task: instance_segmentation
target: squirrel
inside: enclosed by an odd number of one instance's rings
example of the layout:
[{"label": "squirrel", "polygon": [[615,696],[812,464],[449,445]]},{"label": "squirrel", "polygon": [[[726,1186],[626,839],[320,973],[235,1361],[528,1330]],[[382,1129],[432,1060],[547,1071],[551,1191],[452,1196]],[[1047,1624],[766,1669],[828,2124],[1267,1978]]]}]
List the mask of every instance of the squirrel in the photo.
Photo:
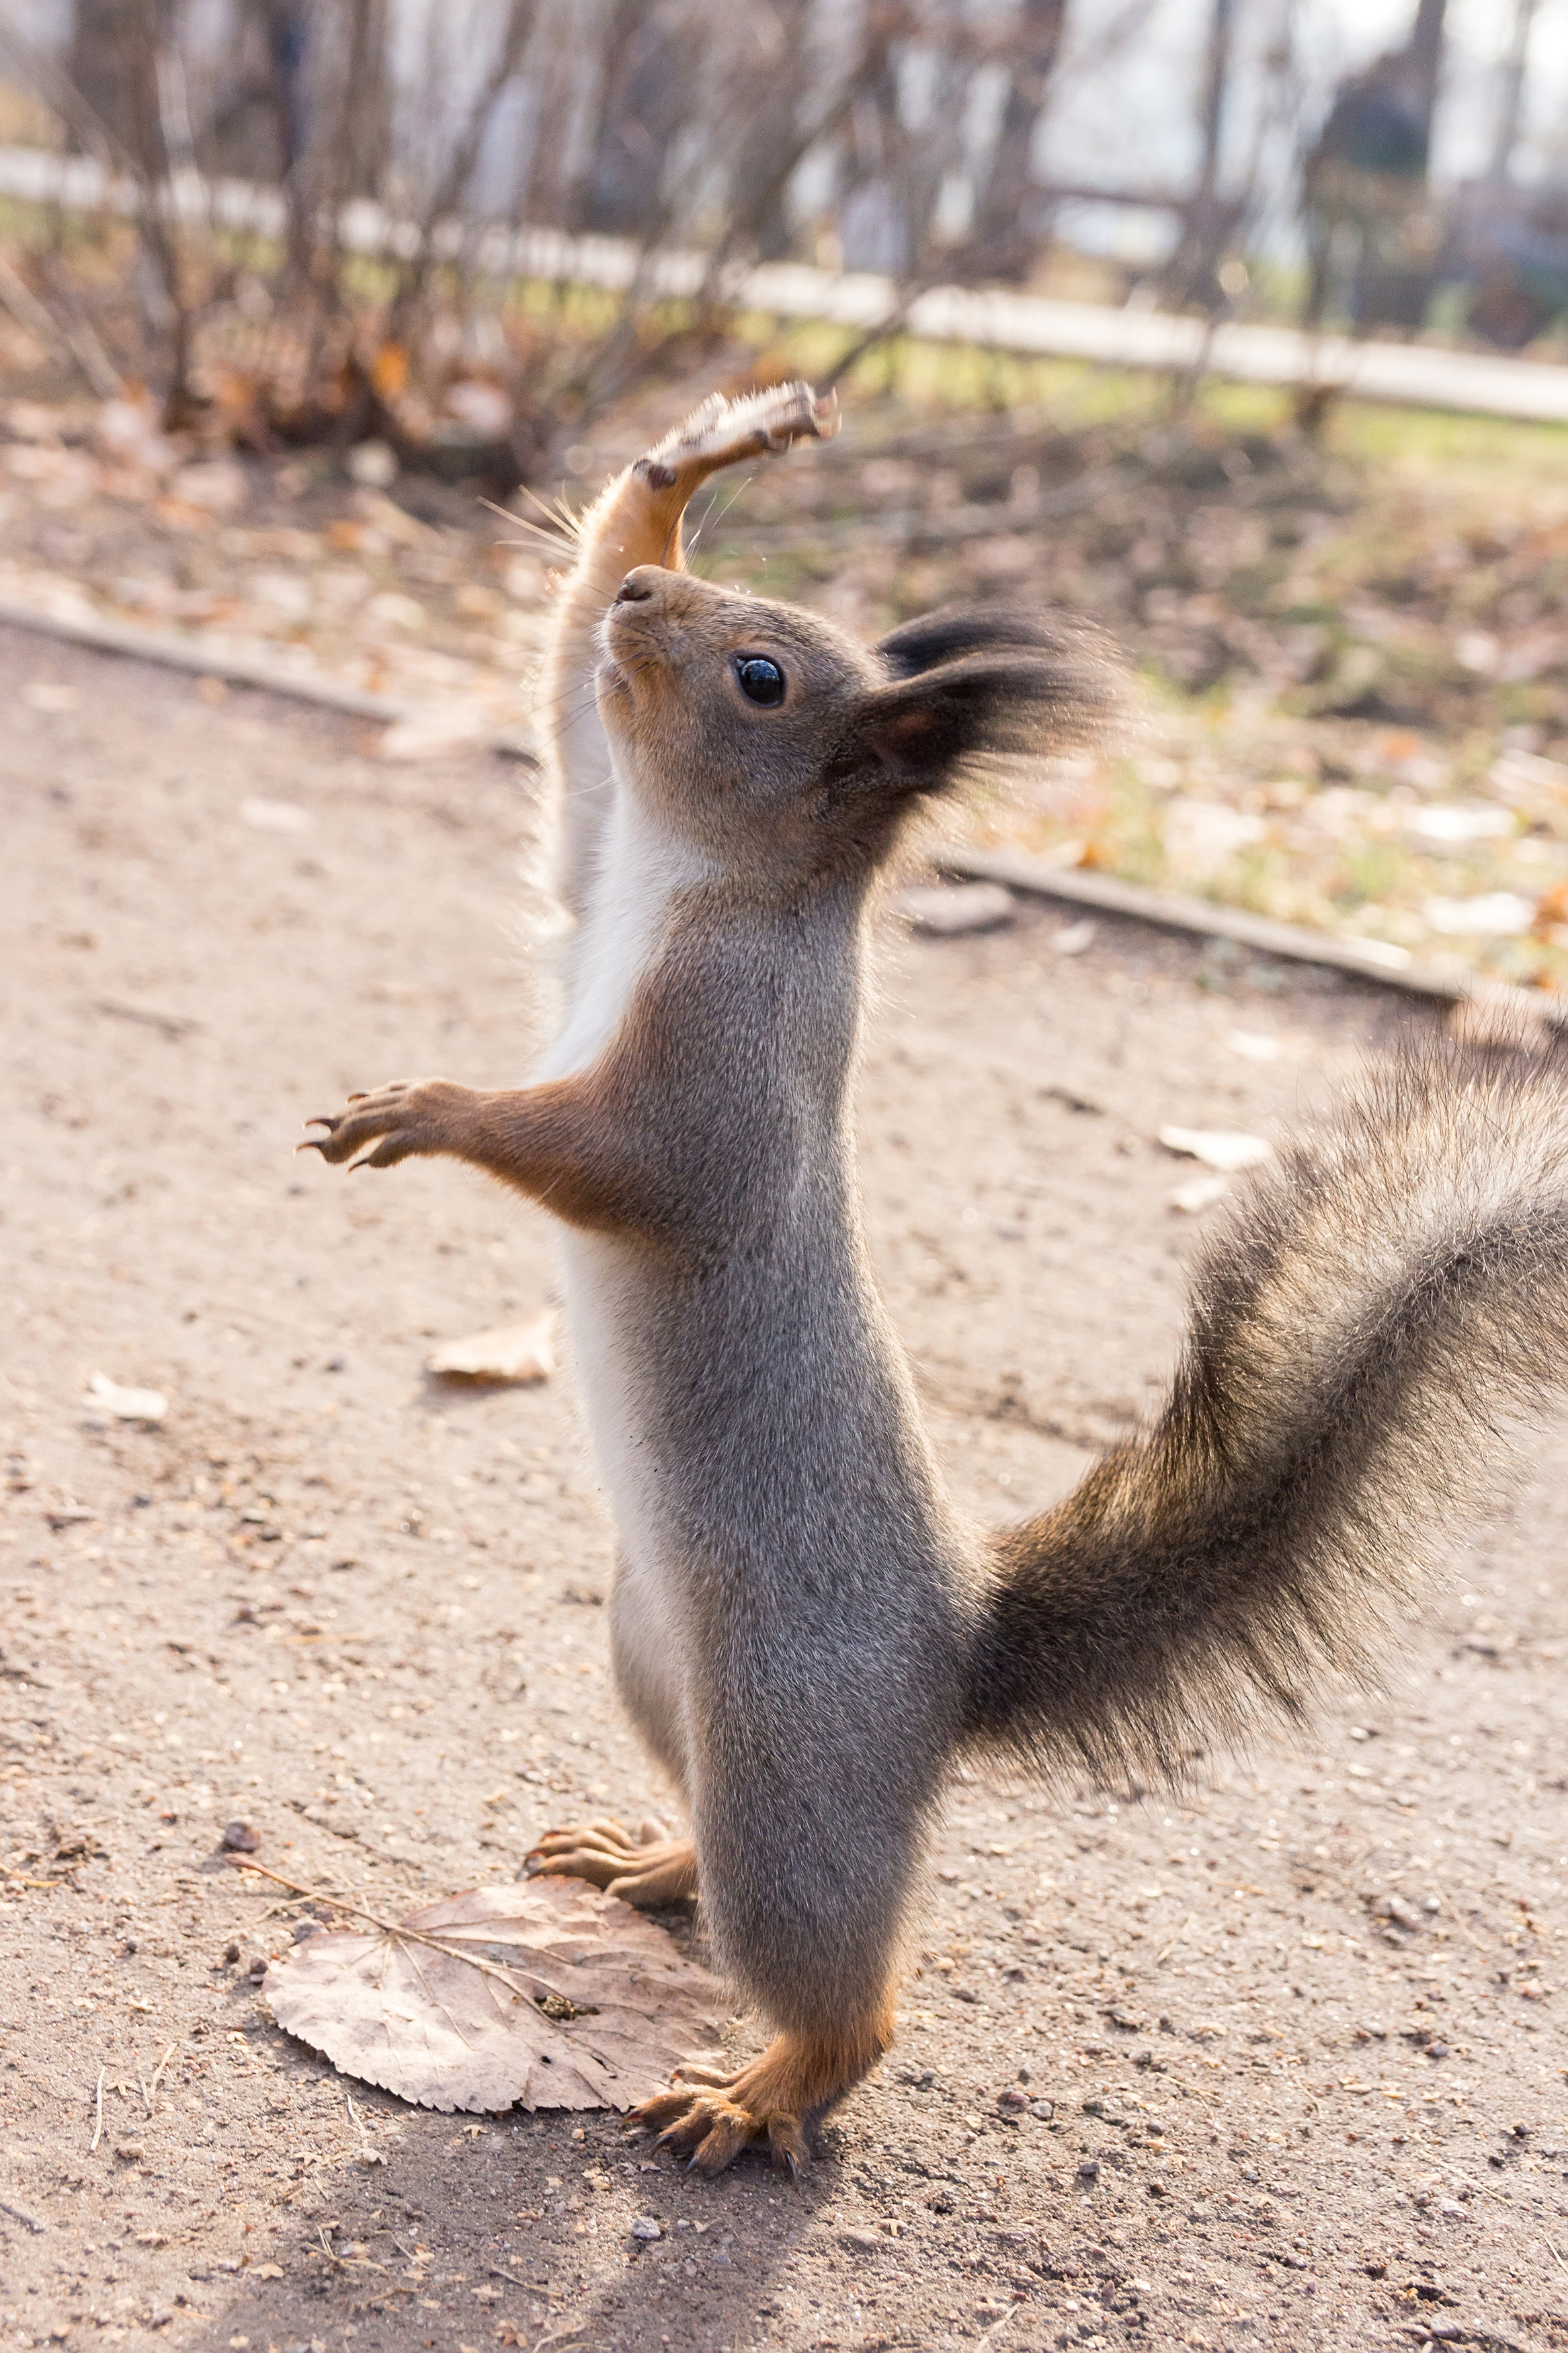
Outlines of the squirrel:
[{"label": "squirrel", "polygon": [[1298,1715],[1325,1672],[1354,1672],[1499,1452],[1499,1418],[1529,1412],[1568,1367],[1568,1079],[1556,1058],[1444,1043],[1405,1052],[1252,1183],[1197,1264],[1185,1356],[1152,1425],[1103,1456],[1063,1503],[997,1535],[971,1526],[948,1495],[862,1238],[850,1116],[873,887],[913,819],[981,761],[1044,750],[1099,727],[1118,697],[1113,670],[1082,630],[1005,607],[937,612],[867,646],[817,614],[707,584],[683,566],[682,514],[716,470],[836,429],[835,411],[799,383],[703,407],[614,480],[583,519],[556,619],[549,680],[567,905],[575,913],[563,1029],[532,1084],[484,1092],[435,1079],[354,1095],[300,1148],[374,1169],[431,1154],[462,1159],[546,1207],[563,1228],[565,1305],[592,1436],[621,1539],[610,1614],[614,1672],[623,1704],[689,1809],[689,1841],[599,1820],[544,1836],[528,1867],[586,1879],[642,1907],[698,1895],[718,1960],[774,2030],[763,2055],[726,2075],[687,2069],[631,2116],[706,2174],[755,2144],[793,2172],[808,2163],[808,2127],[886,2052],[929,1825],[955,1765],[986,1751],[1036,1767],[1171,1776],[1195,1739],[1237,1736],[1262,1715]]}]

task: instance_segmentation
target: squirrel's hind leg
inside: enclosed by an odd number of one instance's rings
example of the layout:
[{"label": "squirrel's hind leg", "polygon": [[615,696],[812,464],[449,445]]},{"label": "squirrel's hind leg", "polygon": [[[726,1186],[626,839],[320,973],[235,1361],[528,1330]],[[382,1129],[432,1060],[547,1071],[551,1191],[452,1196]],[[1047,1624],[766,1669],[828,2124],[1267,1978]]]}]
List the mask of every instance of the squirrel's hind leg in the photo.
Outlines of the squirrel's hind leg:
[{"label": "squirrel's hind leg", "polygon": [[846,2093],[880,2057],[892,2040],[890,2000],[858,2031],[814,2033],[796,2031],[781,2033],[758,2058],[726,2078],[696,2070],[681,2071],[675,2089],[651,2098],[631,2112],[628,2121],[658,2134],[658,2146],[687,2158],[693,2168],[711,2176],[726,2168],[746,2147],[766,2147],[776,2162],[796,2176],[811,2162],[805,2132],[807,2121]]},{"label": "squirrel's hind leg", "polygon": [[547,1832],[525,1859],[528,1875],[560,1875],[584,1879],[637,1908],[658,1909],[696,1897],[699,1873],[691,1841],[668,1839],[658,1823],[645,1823],[636,1837],[616,1820],[603,1819],[568,1830]]}]

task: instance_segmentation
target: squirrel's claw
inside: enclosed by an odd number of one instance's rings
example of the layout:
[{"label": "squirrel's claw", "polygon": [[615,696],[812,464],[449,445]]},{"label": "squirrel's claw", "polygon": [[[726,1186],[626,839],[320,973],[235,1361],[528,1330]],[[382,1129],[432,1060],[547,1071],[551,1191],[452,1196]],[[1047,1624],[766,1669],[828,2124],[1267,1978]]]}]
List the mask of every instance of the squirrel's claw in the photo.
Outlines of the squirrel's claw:
[{"label": "squirrel's claw", "polygon": [[387,1168],[407,1157],[451,1148],[458,1130],[454,1116],[469,1092],[442,1081],[391,1083],[377,1090],[349,1094],[345,1109],[337,1114],[313,1116],[305,1124],[326,1132],[307,1137],[295,1150],[315,1149],[330,1165],[350,1164],[350,1168]]},{"label": "squirrel's claw", "polygon": [[711,2177],[725,2169],[745,2147],[765,2145],[775,2165],[796,2180],[811,2161],[801,2116],[750,2105],[745,2096],[747,2077],[755,2072],[744,2069],[727,2078],[690,2070],[689,2082],[700,2081],[710,2088],[688,2090],[684,2084],[647,2100],[632,2111],[627,2123],[655,2133],[655,2147],[687,2161],[687,2168]]}]

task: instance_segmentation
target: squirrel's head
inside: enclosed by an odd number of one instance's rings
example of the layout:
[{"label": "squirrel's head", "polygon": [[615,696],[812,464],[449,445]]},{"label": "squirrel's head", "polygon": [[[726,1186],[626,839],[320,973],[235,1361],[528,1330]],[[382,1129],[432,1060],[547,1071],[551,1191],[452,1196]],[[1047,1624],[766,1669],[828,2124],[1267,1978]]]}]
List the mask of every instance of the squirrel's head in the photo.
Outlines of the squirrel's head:
[{"label": "squirrel's head", "polygon": [[728,869],[785,880],[884,858],[908,814],[981,765],[1052,752],[1093,734],[1117,702],[1115,663],[1086,626],[999,607],[948,609],[905,625],[868,649],[824,617],[787,605],[718,589],[687,573],[645,565],[626,575],[603,623],[597,700],[624,783],[641,801]]}]

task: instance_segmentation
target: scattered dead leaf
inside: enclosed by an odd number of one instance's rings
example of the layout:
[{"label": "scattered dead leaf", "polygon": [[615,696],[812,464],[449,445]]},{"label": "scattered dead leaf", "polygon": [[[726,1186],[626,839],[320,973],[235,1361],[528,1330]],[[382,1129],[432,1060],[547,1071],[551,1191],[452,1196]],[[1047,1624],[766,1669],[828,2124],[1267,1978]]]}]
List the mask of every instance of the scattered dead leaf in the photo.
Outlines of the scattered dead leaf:
[{"label": "scattered dead leaf", "polygon": [[1272,1157],[1272,1146],[1266,1139],[1238,1131],[1207,1131],[1166,1124],[1158,1131],[1160,1143],[1173,1153],[1196,1158],[1205,1166],[1225,1173],[1233,1173],[1258,1166]]},{"label": "scattered dead leaf", "polygon": [[460,1379],[530,1384],[548,1380],[554,1369],[553,1336],[555,1318],[553,1310],[545,1309],[520,1324],[493,1328],[438,1345],[426,1358],[426,1368],[433,1374]]},{"label": "scattered dead leaf", "polygon": [[94,1372],[89,1380],[86,1396],[89,1407],[116,1419],[147,1422],[161,1422],[168,1413],[168,1399],[163,1394],[153,1389],[124,1387],[111,1380],[100,1372]]},{"label": "scattered dead leaf", "polygon": [[896,903],[900,913],[914,932],[935,936],[948,936],[988,931],[1012,924],[1017,910],[1012,893],[1001,885],[982,881],[910,888],[900,893]]},{"label": "scattered dead leaf", "polygon": [[666,2084],[674,2066],[700,2055],[711,2064],[720,2038],[720,1991],[711,1978],[685,1959],[667,1933],[623,1904],[579,1882],[547,1877],[443,1898],[375,1932],[321,1933],[269,1965],[263,1990],[280,2026],[325,2054],[343,2072],[440,2112],[549,2108],[626,2110]]}]

